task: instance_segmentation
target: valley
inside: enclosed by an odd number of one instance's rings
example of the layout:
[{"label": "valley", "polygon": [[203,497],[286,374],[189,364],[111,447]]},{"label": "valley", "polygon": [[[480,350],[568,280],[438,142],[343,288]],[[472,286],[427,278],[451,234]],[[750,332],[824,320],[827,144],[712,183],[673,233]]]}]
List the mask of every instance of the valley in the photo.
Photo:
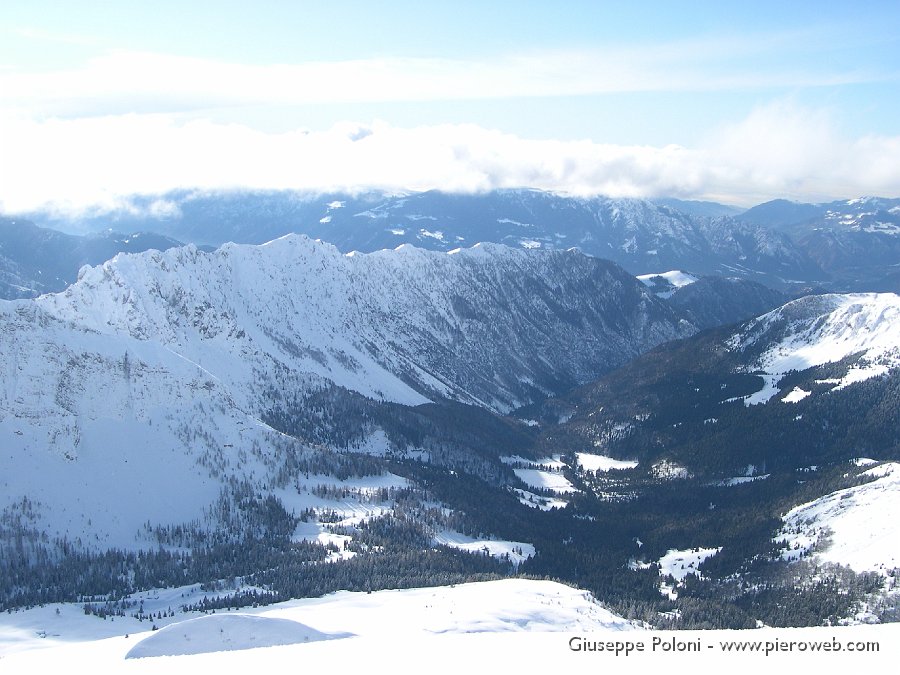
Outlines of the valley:
[{"label": "valley", "polygon": [[363,592],[515,577],[556,579],[586,590],[623,618],[662,628],[744,628],[890,619],[896,611],[893,558],[860,569],[840,555],[828,557],[831,510],[807,527],[791,515],[802,504],[861,489],[881,475],[853,464],[863,459],[886,472],[897,457],[897,336],[900,304],[894,294],[821,295],[792,300],[744,280],[669,273],[637,279],[614,264],[581,253],[487,244],[444,252],[401,246],[392,251],[344,254],[329,244],[292,234],[260,246],[229,244],[210,252],[193,246],[123,255],[81,273],[64,292],[3,304],[2,475],[3,608],[17,611],[43,603],[82,603],[87,615],[128,616],[139,592],[191,583],[234,590],[183,605],[190,612],[272,603],[344,590]]}]

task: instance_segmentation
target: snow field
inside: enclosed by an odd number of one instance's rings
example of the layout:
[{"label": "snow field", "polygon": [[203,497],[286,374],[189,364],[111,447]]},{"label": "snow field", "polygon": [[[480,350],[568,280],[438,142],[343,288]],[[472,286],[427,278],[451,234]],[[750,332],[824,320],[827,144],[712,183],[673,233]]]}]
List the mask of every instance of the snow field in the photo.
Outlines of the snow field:
[{"label": "snow field", "polygon": [[654,273],[639,275],[636,278],[646,285],[652,286],[652,280],[658,277],[661,277],[677,288],[696,282],[698,278],[692,275],[679,270],[674,270],[662,273]]},{"label": "snow field", "polygon": [[573,493],[579,491],[560,473],[534,469],[517,469],[513,469],[517,476],[527,485],[534,488],[549,490],[559,494]]},{"label": "snow field", "polygon": [[661,576],[670,575],[678,582],[682,581],[689,575],[695,575],[702,578],[698,568],[703,561],[719,552],[722,548],[704,548],[699,547],[683,550],[671,549],[659,559],[660,571]]},{"label": "snow field", "polygon": [[[75,671],[106,674],[157,673],[194,675],[199,672],[226,674],[304,672],[308,670],[383,675],[432,672],[500,672],[511,669],[532,672],[563,672],[574,675],[621,670],[640,674],[720,672],[748,667],[788,672],[841,672],[852,669],[889,673],[888,661],[900,639],[900,624],[805,628],[765,628],[749,631],[629,631],[587,620],[588,607],[576,599],[563,598],[563,608],[550,604],[536,610],[548,612],[585,610],[577,623],[558,623],[556,631],[522,630],[462,632],[428,632],[402,619],[399,605],[390,606],[391,613],[381,613],[381,631],[356,633],[354,637],[234,651],[218,651],[186,656],[128,659],[124,657],[145,634],[65,644],[2,657],[2,671],[11,675]],[[755,643],[760,650],[726,651],[723,645],[735,641]],[[616,655],[613,649],[617,643],[644,647]],[[442,609],[435,603],[429,610],[436,614]],[[290,619],[303,623],[301,616],[295,613]],[[686,652],[685,647],[697,644],[699,648]],[[597,652],[597,645],[609,646],[607,650]],[[813,651],[808,643],[820,645]]]},{"label": "snow field", "polygon": [[498,558],[508,558],[513,564],[517,566],[529,558],[535,555],[535,548],[533,544],[503,540],[483,539],[476,539],[452,530],[443,530],[435,535],[434,542],[438,544],[474,553],[483,553]]},{"label": "snow field", "polygon": [[900,464],[891,462],[876,466],[861,473],[865,477],[876,478],[872,482],[838,491],[794,508],[783,516],[784,526],[778,538],[786,547],[782,554],[784,559],[794,559],[818,545],[822,548],[814,553],[817,559],[849,566],[856,572],[873,571],[885,572],[900,565]]},{"label": "snow field", "polygon": [[[5,666],[16,652],[27,652],[19,662],[42,661],[42,655],[66,650],[66,646],[81,645],[81,658],[93,652],[93,658],[109,657],[123,667],[120,661],[145,638],[153,638],[142,655],[201,653],[293,642],[312,642],[319,639],[353,636],[372,639],[416,638],[432,635],[477,633],[633,630],[635,626],[600,606],[589,593],[550,581],[508,579],[496,581],[427,588],[357,593],[342,591],[320,598],[295,600],[260,608],[204,615],[179,613],[158,623],[163,631],[149,632],[149,622],[140,623],[130,616],[111,621],[84,615],[79,605],[58,605],[0,615],[0,656]],[[144,604],[146,611],[177,604],[179,590],[197,600],[196,588],[162,590],[149,592]],[[166,639],[154,639],[162,633]]]},{"label": "snow field", "polygon": [[[561,471],[568,466],[558,454],[551,457],[542,458],[535,460],[525,458],[517,455],[500,457],[501,462],[515,466],[513,471],[525,484],[534,489],[550,491],[558,495],[563,495],[579,491],[564,476]],[[565,500],[534,493],[530,491],[516,488],[515,491],[523,505],[544,510],[549,510],[553,508],[564,508],[568,504]]]},{"label": "snow field", "polygon": [[327,635],[293,620],[243,614],[230,614],[224,613],[197,617],[169,625],[141,640],[125,654],[126,659],[190,655],[278,646],[345,637],[344,635]]},{"label": "snow field", "polygon": [[630,460],[618,460],[608,456],[585,453],[576,453],[577,462],[584,470],[596,472],[607,472],[613,470],[622,470],[636,468],[639,462]]},{"label": "snow field", "polygon": [[553,497],[549,497],[517,488],[513,490],[518,496],[520,503],[531,508],[543,510],[550,510],[554,508],[564,508],[569,504],[564,500]]}]

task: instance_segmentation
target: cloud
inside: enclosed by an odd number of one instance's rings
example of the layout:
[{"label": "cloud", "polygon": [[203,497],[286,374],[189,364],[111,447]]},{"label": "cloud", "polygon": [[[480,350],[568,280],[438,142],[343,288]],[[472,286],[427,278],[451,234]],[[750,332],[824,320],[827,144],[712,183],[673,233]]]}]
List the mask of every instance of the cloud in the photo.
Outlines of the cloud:
[{"label": "cloud", "polygon": [[[498,99],[520,97],[552,97],[637,92],[711,91],[820,86],[882,80],[892,74],[864,72],[855,67],[833,67],[831,59],[823,58],[801,67],[785,67],[799,53],[820,49],[813,36],[789,32],[761,35],[743,35],[637,45],[613,45],[584,49],[558,49],[465,58],[391,57],[276,64],[246,64],[123,49],[98,51],[88,61],[62,69],[35,72],[15,68],[8,72],[0,71],[0,88],[4,93],[4,106],[38,116],[93,116],[131,112],[173,112],[247,105],[290,105]],[[773,53],[783,55],[782,60],[772,58]],[[67,36],[52,39],[78,40]]]},{"label": "cloud", "polygon": [[788,101],[780,101],[756,108],[741,122],[722,126],[707,138],[703,153],[709,164],[704,190],[711,195],[719,193],[733,195],[736,201],[749,203],[773,196],[810,200],[868,195],[896,196],[900,179],[900,137],[870,135],[854,138],[844,136],[827,110],[817,110],[800,107]]},{"label": "cloud", "polygon": [[67,33],[53,32],[31,27],[22,27],[14,30],[14,33],[24,38],[43,42],[82,46],[95,46],[99,43],[97,40],[88,36],[71,33]]},{"label": "cloud", "polygon": [[323,132],[268,133],[235,124],[220,124],[202,120],[184,121],[173,115],[123,115],[84,119],[39,121],[8,118],[1,123],[0,203],[7,212],[21,212],[51,203],[65,209],[120,207],[124,196],[135,193],[156,194],[179,188],[222,189],[297,189],[321,191],[367,189],[473,191],[526,186],[578,195],[599,194],[640,197],[667,195],[748,205],[776,197],[815,200],[875,194],[894,197],[900,181],[900,137],[843,138],[826,113],[781,102],[754,110],[743,120],[718,128],[698,147],[613,145],[584,141],[532,140],[474,125],[452,124],[401,128],[377,121],[370,124],[340,123]]},{"label": "cloud", "polygon": [[[390,58],[256,65],[124,50],[99,52],[87,61],[58,71],[0,67],[0,154],[0,202],[6,210],[23,210],[52,201],[78,209],[88,204],[113,206],[129,193],[160,193],[173,188],[362,189],[439,189],[462,191],[528,186],[577,194],[696,197],[746,204],[777,196],[808,198],[894,192],[898,183],[897,137],[843,138],[826,113],[779,103],[755,109],[745,118],[713,131],[706,142],[693,147],[620,145],[587,141],[535,140],[467,124],[434,124],[403,128],[386,123],[342,122],[325,131],[270,132],[244,123],[224,124],[207,119],[273,119],[297,106],[329,104],[349,118],[358,102],[473,101],[631,92],[754,90],[776,87],[826,86],[841,82],[878,80],[882,75],[830,68],[828,59],[791,71],[771,55],[819,50],[819,35],[784,32],[572,50],[548,50],[474,58]],[[42,39],[81,40],[76,36],[29,35]]]}]

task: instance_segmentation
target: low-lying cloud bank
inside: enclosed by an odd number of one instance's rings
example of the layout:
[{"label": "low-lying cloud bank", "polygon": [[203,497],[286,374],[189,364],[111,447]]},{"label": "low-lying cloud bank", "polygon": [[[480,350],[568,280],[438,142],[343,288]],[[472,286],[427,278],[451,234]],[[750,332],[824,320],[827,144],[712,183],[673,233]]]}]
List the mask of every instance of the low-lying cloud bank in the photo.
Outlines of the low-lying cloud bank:
[{"label": "low-lying cloud bank", "polygon": [[221,189],[298,189],[319,191],[377,189],[475,192],[507,187],[530,187],[573,194],[644,197],[667,196],[749,205],[777,197],[811,201],[875,194],[894,197],[900,181],[900,137],[844,137],[825,113],[781,102],[756,109],[742,121],[711,131],[705,142],[695,148],[612,145],[589,141],[531,140],[473,125],[459,124],[400,128],[379,120],[370,124],[342,123],[322,132],[267,133],[244,126],[163,114],[138,114],[40,121],[13,117],[2,120],[0,179],[0,210],[20,212],[50,205],[63,210],[116,207],[126,194],[159,193],[178,188]]}]

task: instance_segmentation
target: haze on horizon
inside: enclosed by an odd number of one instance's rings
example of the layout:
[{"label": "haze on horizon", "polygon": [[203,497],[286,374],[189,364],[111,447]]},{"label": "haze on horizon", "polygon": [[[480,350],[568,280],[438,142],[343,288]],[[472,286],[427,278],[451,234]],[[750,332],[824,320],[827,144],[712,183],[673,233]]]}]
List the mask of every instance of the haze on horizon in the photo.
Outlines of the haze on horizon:
[{"label": "haze on horizon", "polygon": [[361,3],[236,2],[154,3],[63,3],[10,0],[0,10],[0,211],[19,212],[51,205],[57,209],[116,208],[126,195],[179,189],[417,190],[480,191],[506,187],[530,187],[572,194],[703,199],[744,206],[775,198],[815,201],[871,195],[897,196],[900,174],[900,38],[894,29],[900,16],[896,3],[867,3],[864,7],[762,2],[741,9],[695,2],[687,12],[662,1],[629,8],[575,1],[553,9],[543,3]]}]

